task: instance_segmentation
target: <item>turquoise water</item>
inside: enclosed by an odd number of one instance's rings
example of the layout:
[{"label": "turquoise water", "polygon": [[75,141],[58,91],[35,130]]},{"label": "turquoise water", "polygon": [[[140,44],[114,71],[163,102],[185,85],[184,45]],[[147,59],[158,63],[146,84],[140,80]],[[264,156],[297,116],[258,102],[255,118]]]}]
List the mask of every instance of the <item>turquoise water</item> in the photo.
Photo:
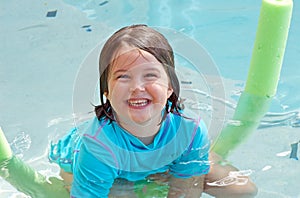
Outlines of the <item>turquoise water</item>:
[{"label": "turquoise water", "polygon": [[[82,71],[82,61],[89,55],[91,50],[118,28],[134,23],[145,23],[151,26],[170,28],[182,33],[195,40],[205,48],[214,60],[224,84],[226,97],[219,101],[227,105],[226,119],[230,119],[236,103],[244,86],[251,57],[261,0],[229,1],[209,0],[189,1],[136,1],[44,1],[30,0],[23,2],[13,0],[0,2],[1,29],[0,78],[0,124],[4,131],[16,154],[36,169],[45,174],[57,175],[58,168],[47,161],[47,146],[50,140],[56,139],[73,125],[74,113],[76,113],[76,119],[84,119],[89,116],[85,113],[93,109],[90,105],[74,106],[74,93],[73,89]],[[232,154],[228,159],[242,170],[249,169],[253,170],[251,177],[258,186],[259,190],[258,197],[264,198],[271,197],[300,197],[298,186],[300,182],[300,160],[289,159],[291,149],[290,145],[300,140],[299,128],[300,124],[300,89],[298,85],[300,81],[300,72],[298,68],[300,51],[300,30],[299,21],[300,10],[298,2],[294,1],[294,10],[286,52],[277,93],[273,101],[269,112],[256,132],[238,148]],[[0,197],[25,197],[0,179]],[[211,107],[209,103],[199,102],[189,105],[195,109],[200,110],[204,117],[211,113]],[[209,91],[205,89],[198,93],[200,98],[206,98]],[[57,10],[56,17],[46,17],[47,12]],[[198,72],[194,75],[202,76]]]}]

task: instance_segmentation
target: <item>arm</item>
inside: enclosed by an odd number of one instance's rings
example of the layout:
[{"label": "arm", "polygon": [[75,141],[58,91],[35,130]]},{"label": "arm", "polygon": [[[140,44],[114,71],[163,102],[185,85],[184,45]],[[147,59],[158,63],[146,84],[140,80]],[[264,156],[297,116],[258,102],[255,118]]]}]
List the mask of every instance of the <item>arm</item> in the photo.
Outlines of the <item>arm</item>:
[{"label": "arm", "polygon": [[83,138],[83,141],[76,161],[73,172],[74,178],[72,185],[71,192],[71,197],[82,198],[80,197],[91,198],[97,198],[95,197],[107,198],[115,178],[117,177],[117,170],[113,167],[110,166],[101,159],[100,154],[105,159],[109,157],[109,153],[108,153],[96,142],[89,138]]},{"label": "arm", "polygon": [[208,155],[210,146],[207,133],[207,129],[203,121],[201,120],[195,124],[198,124],[197,128],[193,127],[196,130],[192,139],[184,153],[177,159],[173,163],[170,167],[170,172],[172,176],[170,179],[169,186],[170,186],[169,191],[168,198],[177,198],[181,197],[194,198],[200,197],[203,191],[204,187],[204,180],[205,176],[209,171],[210,167],[210,163],[208,159]]},{"label": "arm", "polygon": [[169,185],[170,185],[168,196],[168,198],[178,198],[182,197],[189,198],[200,198],[203,191],[204,185],[204,175],[200,175],[202,176],[196,176],[189,178],[185,179],[181,178],[177,178],[173,176],[171,177]]}]

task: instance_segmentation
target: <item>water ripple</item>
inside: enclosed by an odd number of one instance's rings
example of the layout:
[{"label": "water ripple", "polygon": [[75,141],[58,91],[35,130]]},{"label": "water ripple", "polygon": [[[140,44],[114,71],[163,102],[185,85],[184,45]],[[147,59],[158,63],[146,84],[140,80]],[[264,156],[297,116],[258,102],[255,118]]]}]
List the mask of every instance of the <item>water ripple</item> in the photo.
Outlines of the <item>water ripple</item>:
[{"label": "water ripple", "polygon": [[300,114],[299,110],[296,110],[292,111],[279,113],[275,113],[269,112],[265,115],[260,124],[259,129],[266,128],[284,126],[288,126],[294,128],[300,127]]},{"label": "water ripple", "polygon": [[[260,129],[274,127],[288,126],[289,127],[296,128],[300,127],[300,110],[296,108],[296,110],[285,112],[267,112],[263,118],[262,119],[260,124],[258,128]],[[231,102],[225,99],[216,97],[198,89],[182,89],[185,91],[189,91],[211,100],[221,103],[228,108],[232,110],[233,110],[237,107],[236,103]],[[206,112],[211,111],[212,111],[213,108],[209,105],[202,102],[192,101],[186,100],[188,101],[185,102],[190,103],[190,108],[196,110],[206,110]]]},{"label": "water ripple", "polygon": [[15,155],[21,158],[23,157],[23,153],[29,149],[31,145],[31,139],[30,135],[25,133],[26,132],[20,132],[13,140],[10,144],[12,150]]}]

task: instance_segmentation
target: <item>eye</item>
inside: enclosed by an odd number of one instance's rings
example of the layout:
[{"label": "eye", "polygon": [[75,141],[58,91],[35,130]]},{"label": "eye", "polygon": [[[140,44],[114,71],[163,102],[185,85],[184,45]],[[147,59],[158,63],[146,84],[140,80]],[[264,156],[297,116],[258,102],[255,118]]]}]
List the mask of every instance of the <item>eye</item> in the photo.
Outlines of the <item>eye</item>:
[{"label": "eye", "polygon": [[125,74],[120,74],[122,75],[118,75],[117,78],[118,79],[129,79],[131,77],[129,75]]},{"label": "eye", "polygon": [[149,73],[145,74],[146,79],[147,78],[151,78],[151,79],[160,77],[155,73]]}]

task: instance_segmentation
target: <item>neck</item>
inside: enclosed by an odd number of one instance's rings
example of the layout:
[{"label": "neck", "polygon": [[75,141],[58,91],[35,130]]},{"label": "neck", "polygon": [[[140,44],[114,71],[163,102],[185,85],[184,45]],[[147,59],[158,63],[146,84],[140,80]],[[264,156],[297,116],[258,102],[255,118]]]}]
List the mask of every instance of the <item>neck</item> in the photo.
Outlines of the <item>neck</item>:
[{"label": "neck", "polygon": [[126,130],[131,134],[134,136],[135,136],[141,140],[144,144],[151,144],[155,136],[158,132],[160,128],[160,123],[162,118],[160,114],[158,117],[152,119],[146,123],[136,123],[131,121],[127,121],[121,120],[117,118],[117,121],[120,126]]},{"label": "neck", "polygon": [[152,143],[154,141],[155,135],[151,135],[153,136],[143,137],[137,137],[138,139],[146,145],[148,145]]}]

